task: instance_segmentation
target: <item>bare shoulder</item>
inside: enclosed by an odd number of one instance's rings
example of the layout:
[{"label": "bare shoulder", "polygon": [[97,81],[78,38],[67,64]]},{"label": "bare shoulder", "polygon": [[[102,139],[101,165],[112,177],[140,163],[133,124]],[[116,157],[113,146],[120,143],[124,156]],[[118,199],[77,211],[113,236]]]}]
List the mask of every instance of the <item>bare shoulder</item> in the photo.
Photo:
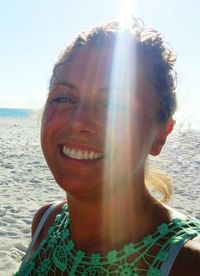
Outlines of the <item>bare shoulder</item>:
[{"label": "bare shoulder", "polygon": [[[63,204],[67,203],[64,201],[60,202],[59,201],[57,205],[55,208],[49,216],[42,229],[38,237],[34,247],[33,249],[36,249],[39,244],[45,237],[50,226],[53,225],[56,215],[61,211]],[[32,228],[31,230],[32,234],[32,238],[40,221],[42,217],[46,211],[50,206],[53,203],[47,203],[41,207],[35,214],[32,223]]]},{"label": "bare shoulder", "polygon": [[35,214],[33,218],[32,225],[31,234],[32,232],[32,238],[38,225],[43,215],[48,208],[51,204],[52,203],[46,203],[46,204],[39,208]]},{"label": "bare shoulder", "polygon": [[200,235],[199,235],[186,243],[178,255],[175,261],[171,271],[170,276],[177,276],[181,275],[182,276],[187,275],[200,276]]}]

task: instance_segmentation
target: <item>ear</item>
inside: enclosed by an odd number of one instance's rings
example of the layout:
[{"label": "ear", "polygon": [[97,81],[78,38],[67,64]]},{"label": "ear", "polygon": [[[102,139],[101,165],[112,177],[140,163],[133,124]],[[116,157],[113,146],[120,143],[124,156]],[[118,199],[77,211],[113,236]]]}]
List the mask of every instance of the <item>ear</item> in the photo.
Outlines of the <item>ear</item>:
[{"label": "ear", "polygon": [[156,156],[161,152],[162,148],[166,141],[167,137],[172,131],[175,124],[175,121],[172,119],[170,119],[165,125],[161,127],[151,147],[150,152],[151,155]]}]

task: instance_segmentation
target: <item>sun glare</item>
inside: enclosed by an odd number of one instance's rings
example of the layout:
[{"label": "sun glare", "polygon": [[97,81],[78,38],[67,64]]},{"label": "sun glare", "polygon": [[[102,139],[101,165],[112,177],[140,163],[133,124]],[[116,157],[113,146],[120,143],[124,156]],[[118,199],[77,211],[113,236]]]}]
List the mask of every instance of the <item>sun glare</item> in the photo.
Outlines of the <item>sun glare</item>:
[{"label": "sun glare", "polygon": [[[132,7],[133,1],[123,1],[121,8],[120,22],[122,25],[122,29],[119,33],[116,41],[112,67],[112,72],[110,82],[110,93],[109,97],[110,107],[108,111],[106,141],[106,148],[107,158],[105,159],[104,170],[104,176],[103,197],[106,208],[103,211],[102,218],[103,220],[105,233],[109,230],[110,236],[109,235],[110,243],[114,246],[125,234],[124,226],[121,219],[126,215],[126,210],[120,208],[120,202],[123,200],[130,203],[127,205],[131,206],[133,200],[132,195],[131,180],[132,170],[131,166],[132,162],[132,150],[130,126],[130,95],[133,93],[135,84],[134,79],[135,61],[134,54],[134,44],[128,30],[128,26],[133,9]],[[112,215],[112,211],[119,209],[118,216],[109,216],[114,220],[110,222],[113,228],[111,229],[107,229],[107,224],[106,220],[108,213]],[[113,234],[113,229],[117,229],[121,236],[115,237]],[[128,195],[129,198],[123,198],[123,195]],[[120,199],[117,203],[116,198]]]},{"label": "sun glare", "polygon": [[136,8],[136,4],[134,0],[124,0],[124,1],[122,0],[120,3],[120,7],[119,22],[121,23],[121,27],[124,28],[126,28],[129,24],[131,17],[135,12]]}]

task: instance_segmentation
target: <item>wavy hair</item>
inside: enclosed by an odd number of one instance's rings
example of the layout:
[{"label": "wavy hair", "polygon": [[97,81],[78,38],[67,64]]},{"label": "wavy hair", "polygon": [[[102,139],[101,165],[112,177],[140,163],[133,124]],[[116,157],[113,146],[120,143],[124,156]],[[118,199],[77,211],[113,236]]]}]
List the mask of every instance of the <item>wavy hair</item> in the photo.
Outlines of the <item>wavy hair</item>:
[{"label": "wavy hair", "polygon": [[[158,104],[156,120],[161,124],[165,123],[172,117],[176,109],[176,72],[174,69],[174,65],[176,60],[176,56],[168,43],[164,39],[160,33],[154,29],[145,27],[142,20],[133,17],[131,21],[125,32],[126,31],[133,42],[135,52],[136,48],[136,54],[143,57],[145,64],[144,68],[147,78],[155,93]],[[80,33],[76,39],[70,44],[66,48],[59,58],[54,67],[52,77],[50,81],[50,86],[52,85],[56,76],[56,67],[71,60],[75,54],[80,48],[90,46],[99,49],[106,48],[112,46],[114,47],[118,36],[122,31],[119,22],[111,22],[96,27],[89,31]],[[165,175],[160,172],[152,172],[146,174],[146,183],[147,187],[153,187],[163,195],[163,201],[168,201],[172,193],[172,187],[170,182]]]}]

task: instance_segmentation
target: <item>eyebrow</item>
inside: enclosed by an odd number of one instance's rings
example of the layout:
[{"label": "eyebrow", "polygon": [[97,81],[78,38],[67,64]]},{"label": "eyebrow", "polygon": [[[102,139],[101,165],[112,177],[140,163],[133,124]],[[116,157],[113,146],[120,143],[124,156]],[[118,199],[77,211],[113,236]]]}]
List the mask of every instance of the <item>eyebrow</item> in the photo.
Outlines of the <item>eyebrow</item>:
[{"label": "eyebrow", "polygon": [[[69,81],[65,80],[59,80],[61,81],[56,81],[56,85],[62,85],[74,90],[79,90],[79,89],[76,85]],[[108,93],[110,90],[110,86],[104,86],[100,88],[99,91],[99,92],[104,93]]]},{"label": "eyebrow", "polygon": [[74,84],[69,81],[63,80],[59,80],[61,81],[56,81],[56,85],[62,85],[74,90],[78,90],[78,87]]}]

